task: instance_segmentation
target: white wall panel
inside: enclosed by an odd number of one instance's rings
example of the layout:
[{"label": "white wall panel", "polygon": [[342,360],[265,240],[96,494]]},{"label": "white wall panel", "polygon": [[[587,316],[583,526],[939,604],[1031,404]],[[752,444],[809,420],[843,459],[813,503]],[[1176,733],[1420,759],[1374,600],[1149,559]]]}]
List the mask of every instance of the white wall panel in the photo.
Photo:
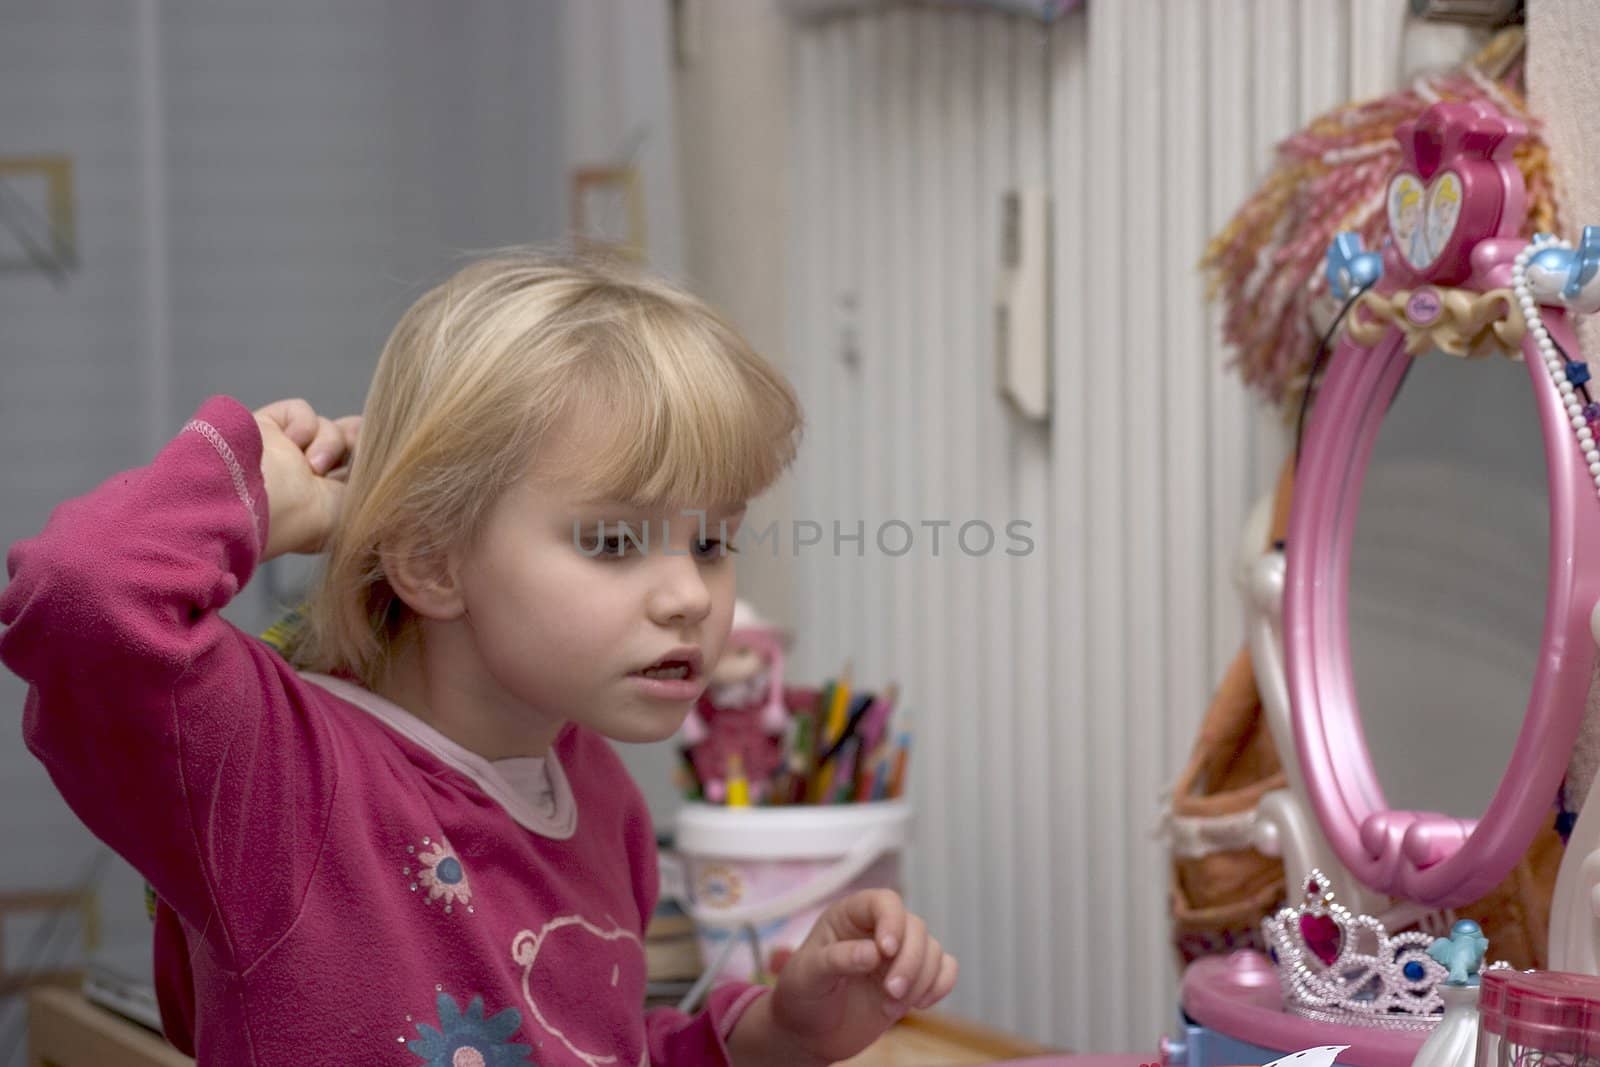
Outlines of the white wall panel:
[{"label": "white wall panel", "polygon": [[[795,360],[813,421],[799,492],[812,520],[866,520],[865,560],[826,551],[798,559],[796,601],[805,636],[796,669],[829,674],[850,656],[862,685],[899,679],[918,728],[912,782],[918,813],[910,892],[964,965],[954,1010],[1078,1050],[1149,1049],[1173,1020],[1173,982],[1164,917],[1166,859],[1151,833],[1160,793],[1184,759],[1212,687],[1242,639],[1231,569],[1243,516],[1274,478],[1285,446],[1277,415],[1262,411],[1233,375],[1196,267],[1206,242],[1254,187],[1280,138],[1397,66],[1401,0],[1106,0],[1048,26],[995,14],[896,5],[798,23],[797,143]],[[1035,184],[1051,193],[1053,416],[1047,427],[1022,421],[996,392],[993,327],[1003,194]],[[1000,536],[993,554],[972,559],[953,545],[954,528],[968,519],[988,520]],[[889,559],[873,534],[890,517],[917,530],[912,552]],[[1036,549],[1024,558],[1005,555],[1007,520],[1030,520]],[[938,558],[920,521],[952,520]]]}]

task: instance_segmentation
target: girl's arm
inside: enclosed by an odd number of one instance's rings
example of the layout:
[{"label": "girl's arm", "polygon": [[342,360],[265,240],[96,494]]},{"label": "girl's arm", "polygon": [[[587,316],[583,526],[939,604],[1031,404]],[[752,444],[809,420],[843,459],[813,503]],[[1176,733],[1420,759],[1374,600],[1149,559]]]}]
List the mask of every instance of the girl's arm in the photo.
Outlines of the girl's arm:
[{"label": "girl's arm", "polygon": [[[646,1024],[650,1063],[671,1067],[675,1065],[701,1067],[709,1065],[734,1065],[730,1044],[735,1028],[743,1026],[743,1021],[757,1013],[762,1002],[768,999],[768,991],[763,987],[736,982],[717,987],[711,994],[704,1009],[694,1016],[687,1016],[670,1008],[656,1008],[646,1015]],[[800,1067],[802,1061],[797,1060],[794,1067]]]},{"label": "girl's arm", "polygon": [[[671,1008],[656,1008],[646,1013],[645,1021],[648,1061],[658,1067],[727,1067],[732,1064],[728,1041],[733,1031],[752,1006],[767,996],[766,988],[744,982],[730,982],[713,989],[703,1009],[692,1016]],[[647,929],[660,893],[659,862],[656,841],[647,805],[630,779],[623,778],[633,795],[624,824],[624,837],[642,934]],[[618,763],[618,774],[627,775]]]},{"label": "girl's arm", "polygon": [[[337,781],[334,745],[318,708],[283,659],[218,615],[249,579],[280,516],[270,505],[262,468],[263,427],[249,410],[228,397],[208,400],[149,466],[116,475],[91,492],[57,507],[38,536],[14,544],[6,559],[11,582],[0,596],[0,661],[29,683],[23,736],[69,804],[92,831],[138,868],[176,912],[244,966],[290,924],[313,871]],[[281,531],[303,544],[309,523],[285,512]]]}]

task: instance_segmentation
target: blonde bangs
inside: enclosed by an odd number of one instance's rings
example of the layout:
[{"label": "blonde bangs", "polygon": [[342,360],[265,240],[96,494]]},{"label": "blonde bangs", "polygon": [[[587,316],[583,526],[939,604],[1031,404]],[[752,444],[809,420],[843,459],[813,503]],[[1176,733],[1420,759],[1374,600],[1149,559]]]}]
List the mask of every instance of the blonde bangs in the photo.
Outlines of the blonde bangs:
[{"label": "blonde bangs", "polygon": [[585,442],[579,469],[563,472],[589,499],[613,501],[647,511],[665,507],[739,505],[766,490],[794,458],[801,430],[800,407],[789,385],[728,326],[705,310],[651,301],[620,321],[606,323],[587,338],[583,398],[568,413],[587,422],[579,430]]}]

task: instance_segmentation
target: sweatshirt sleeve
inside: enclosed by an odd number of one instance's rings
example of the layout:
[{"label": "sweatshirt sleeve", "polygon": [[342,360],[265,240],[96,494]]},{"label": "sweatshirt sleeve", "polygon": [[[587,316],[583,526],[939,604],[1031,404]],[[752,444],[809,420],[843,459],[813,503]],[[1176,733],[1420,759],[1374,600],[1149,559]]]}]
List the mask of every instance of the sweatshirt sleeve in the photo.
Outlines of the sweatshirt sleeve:
[{"label": "sweatshirt sleeve", "polygon": [[745,1011],[757,998],[769,992],[765,987],[731,981],[713,990],[704,1009],[692,1016],[667,1008],[659,1008],[647,1013],[646,1022],[650,1063],[664,1065],[720,1065],[732,1067],[726,1041]]},{"label": "sweatshirt sleeve", "polygon": [[[756,998],[767,993],[766,987],[743,982],[730,982],[718,985],[707,998],[706,1007],[692,1015],[664,1007],[647,1012],[645,1022],[649,1062],[660,1067],[707,1067],[732,1065],[726,1041],[744,1013]],[[628,847],[633,856],[634,890],[645,926],[653,914],[660,889],[658,852],[647,808],[630,781],[636,799],[627,825]]]},{"label": "sweatshirt sleeve", "polygon": [[262,440],[252,412],[230,397],[210,398],[150,465],[114,476],[89,493],[57,507],[38,536],[15,543],[6,557],[10,583],[0,596],[0,661],[29,684],[23,736],[71,808],[95,834],[136,867],[175,911],[243,968],[274,942],[294,919],[320,852],[336,780],[335,744],[314,694],[269,647],[225,621],[219,612],[249,580],[265,543],[269,511],[260,467]]}]

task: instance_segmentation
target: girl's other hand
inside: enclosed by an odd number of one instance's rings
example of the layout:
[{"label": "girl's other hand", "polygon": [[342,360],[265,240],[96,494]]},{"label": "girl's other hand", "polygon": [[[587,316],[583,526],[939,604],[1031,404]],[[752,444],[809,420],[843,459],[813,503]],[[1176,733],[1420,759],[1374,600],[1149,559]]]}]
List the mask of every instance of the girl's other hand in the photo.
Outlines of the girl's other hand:
[{"label": "girl's other hand", "polygon": [[807,939],[783,965],[775,991],[766,999],[779,1038],[775,1045],[790,1050],[784,1063],[803,1062],[802,1052],[821,1064],[846,1059],[864,1049],[907,1012],[932,1006],[953,991],[958,971],[956,959],[944,951],[920,917],[908,911],[899,895],[889,890],[862,890],[828,907]]}]

